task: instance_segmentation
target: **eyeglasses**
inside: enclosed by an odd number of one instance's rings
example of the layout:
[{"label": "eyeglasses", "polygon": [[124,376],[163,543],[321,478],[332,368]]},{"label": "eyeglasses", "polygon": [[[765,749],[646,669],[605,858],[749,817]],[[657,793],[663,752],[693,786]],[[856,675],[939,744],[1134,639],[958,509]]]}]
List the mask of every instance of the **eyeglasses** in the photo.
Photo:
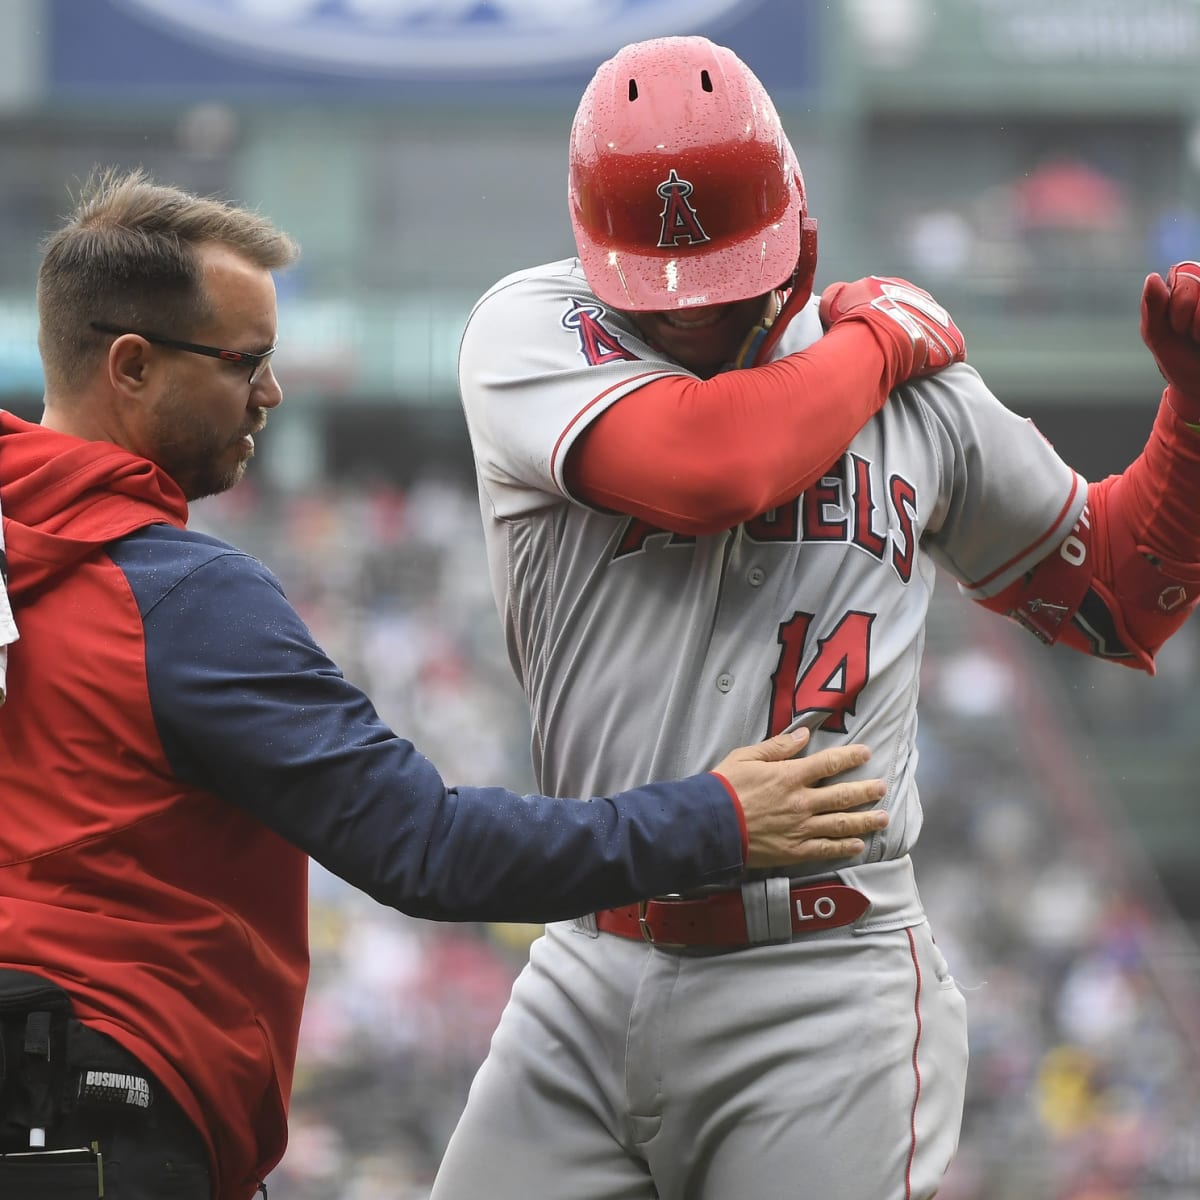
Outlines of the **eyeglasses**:
[{"label": "eyeglasses", "polygon": [[119,336],[129,334],[138,336],[151,343],[168,348],[212,357],[236,364],[243,364],[249,368],[248,382],[252,385],[261,378],[276,348],[272,346],[264,352],[258,353],[230,350],[212,346],[173,339],[142,331],[123,328],[98,322],[91,322],[90,326],[95,331]]}]

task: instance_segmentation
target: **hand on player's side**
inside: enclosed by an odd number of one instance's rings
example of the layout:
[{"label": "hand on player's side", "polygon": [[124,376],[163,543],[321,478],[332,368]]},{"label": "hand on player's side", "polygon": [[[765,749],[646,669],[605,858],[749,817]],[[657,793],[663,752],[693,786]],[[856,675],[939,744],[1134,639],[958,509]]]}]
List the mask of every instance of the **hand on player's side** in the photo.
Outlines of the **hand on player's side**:
[{"label": "hand on player's side", "polygon": [[758,868],[785,866],[798,862],[855,857],[864,850],[864,838],[888,824],[884,810],[849,811],[877,803],[885,793],[883,781],[876,779],[823,783],[828,779],[861,766],[871,757],[868,747],[856,744],[829,748],[807,757],[795,757],[808,742],[808,731],[803,729],[732,751],[715,769],[736,792],[744,811],[749,837],[748,866]]},{"label": "hand on player's side", "polygon": [[1141,337],[1150,350],[1161,373],[1170,385],[1182,395],[1200,400],[1200,263],[1185,261],[1172,266],[1165,277],[1153,273],[1146,278],[1141,304]]},{"label": "hand on player's side", "polygon": [[910,378],[929,374],[966,359],[965,338],[948,312],[928,292],[901,278],[870,276],[852,282],[836,282],[824,289],[818,312],[826,330],[845,319],[867,320],[889,336],[902,352],[903,360],[896,378],[892,380],[893,388]]}]

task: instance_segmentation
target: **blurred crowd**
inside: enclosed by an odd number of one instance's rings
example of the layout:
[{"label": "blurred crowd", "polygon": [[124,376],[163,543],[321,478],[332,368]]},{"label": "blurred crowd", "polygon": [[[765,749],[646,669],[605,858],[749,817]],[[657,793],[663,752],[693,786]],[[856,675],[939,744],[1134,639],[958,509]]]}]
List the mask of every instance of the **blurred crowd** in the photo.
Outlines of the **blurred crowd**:
[{"label": "blurred crowd", "polygon": [[926,657],[920,738],[922,797],[927,821],[914,857],[934,929],[969,1003],[971,1063],[961,1149],[941,1194],[944,1200],[1179,1200],[1200,1196],[1200,998],[1196,943],[1168,901],[1142,846],[1111,797],[1111,781],[1098,772],[1082,726],[1064,717],[1065,682],[1078,668],[1104,670],[1118,685],[1126,669],[1092,663],[1068,651],[1045,653],[1030,636],[970,606],[948,584],[942,588]]},{"label": "blurred crowd", "polygon": [[[1200,1024],[1195,947],[1117,811],[1102,798],[1105,784],[1077,768],[1089,755],[1072,723],[1057,721],[1055,658],[1040,653],[1034,640],[973,609],[943,579],[926,654],[919,743],[926,824],[914,858],[936,934],[969,1001],[972,1063],[961,1146],[942,1200],[1193,1200],[1200,1195]],[[259,555],[271,566],[323,645],[374,698],[383,717],[437,762],[448,782],[496,783],[531,791],[526,710],[506,661],[488,581],[476,497],[458,482],[433,475],[404,489],[380,484],[335,487],[289,496],[262,494],[252,482],[194,507],[193,524]],[[304,1021],[288,1154],[267,1183],[274,1200],[422,1200],[536,927],[438,925],[384,910],[315,866],[312,877],[312,983]],[[1169,696],[1187,681],[1155,680]],[[1195,654],[1188,630],[1180,655]]]}]

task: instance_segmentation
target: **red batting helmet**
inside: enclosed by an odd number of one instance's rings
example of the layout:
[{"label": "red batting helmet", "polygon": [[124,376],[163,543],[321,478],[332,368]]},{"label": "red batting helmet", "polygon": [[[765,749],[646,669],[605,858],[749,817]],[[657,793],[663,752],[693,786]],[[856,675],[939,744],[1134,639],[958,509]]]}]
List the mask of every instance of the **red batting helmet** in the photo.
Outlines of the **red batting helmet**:
[{"label": "red batting helmet", "polygon": [[815,222],[807,218],[804,185],[796,159],[771,100],[759,80],[733,52],[700,36],[659,38],[628,45],[599,67],[582,97],[572,127],[569,167],[569,204],[578,253],[590,285],[601,301],[618,309],[640,311],[726,303],[759,295],[795,279],[802,304],[810,292],[815,264]]}]

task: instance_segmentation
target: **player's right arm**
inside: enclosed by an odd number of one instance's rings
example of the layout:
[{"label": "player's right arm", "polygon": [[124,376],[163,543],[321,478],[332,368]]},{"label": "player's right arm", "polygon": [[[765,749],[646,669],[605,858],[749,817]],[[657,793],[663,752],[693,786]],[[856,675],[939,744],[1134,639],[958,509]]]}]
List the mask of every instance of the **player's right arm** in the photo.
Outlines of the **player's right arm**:
[{"label": "player's right arm", "polygon": [[[627,316],[606,309],[591,293],[573,259],[509,276],[489,291],[471,311],[460,347],[458,370],[460,391],[482,484],[498,520],[513,519],[571,498],[601,510],[635,516],[678,533],[718,532],[795,496],[825,472],[901,380],[939,365],[929,352],[935,339],[914,338],[912,324],[898,321],[896,308],[873,304],[882,297],[880,281],[842,287],[840,304],[827,306],[825,337],[815,300],[788,327],[793,343],[809,347],[764,365],[700,379],[650,346]],[[965,350],[957,330],[956,358]]]},{"label": "player's right arm", "polygon": [[826,289],[819,306],[826,334],[806,349],[760,366],[721,373],[706,381],[677,374],[652,380],[599,414],[574,441],[564,467],[570,493],[591,505],[639,518],[659,528],[690,535],[721,532],[789,500],[817,482],[899,384],[965,359],[965,341],[947,312],[929,294],[900,279],[868,277],[851,284],[837,283]]}]

